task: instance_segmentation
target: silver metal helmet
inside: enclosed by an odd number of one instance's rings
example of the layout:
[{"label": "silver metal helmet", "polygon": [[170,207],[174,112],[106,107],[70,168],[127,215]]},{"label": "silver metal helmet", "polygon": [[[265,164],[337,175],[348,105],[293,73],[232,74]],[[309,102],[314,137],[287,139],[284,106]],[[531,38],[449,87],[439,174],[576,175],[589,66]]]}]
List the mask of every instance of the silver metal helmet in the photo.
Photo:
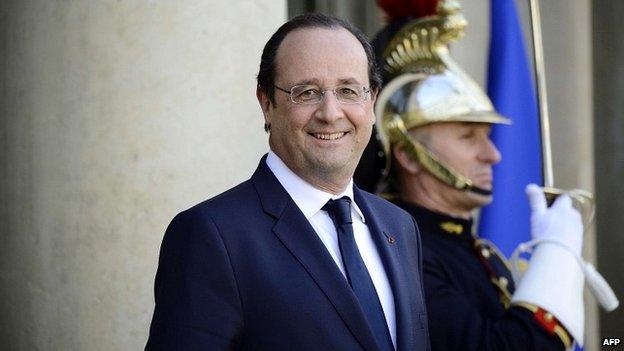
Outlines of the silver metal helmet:
[{"label": "silver metal helmet", "polygon": [[397,145],[406,149],[426,169],[437,178],[455,188],[489,195],[490,191],[476,187],[469,179],[442,162],[426,147],[410,136],[409,130],[433,123],[452,122],[466,122],[500,124],[511,124],[510,120],[496,113],[490,100],[480,87],[462,70],[450,56],[447,44],[461,37],[467,22],[459,12],[460,8],[456,1],[441,1],[438,5],[436,14],[414,20],[398,32],[390,42],[384,53],[384,69],[392,78],[379,94],[375,110],[379,135],[386,157],[385,178],[388,180],[392,159],[391,154],[393,146]]}]

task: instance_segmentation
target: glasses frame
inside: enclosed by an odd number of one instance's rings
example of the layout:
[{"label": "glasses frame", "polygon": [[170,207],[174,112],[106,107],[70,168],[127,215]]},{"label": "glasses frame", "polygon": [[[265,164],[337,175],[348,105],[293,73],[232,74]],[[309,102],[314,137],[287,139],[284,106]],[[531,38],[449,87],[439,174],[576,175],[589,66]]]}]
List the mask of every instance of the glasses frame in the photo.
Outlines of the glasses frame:
[{"label": "glasses frame", "polygon": [[[293,104],[302,105],[314,105],[322,103],[324,100],[326,92],[331,91],[336,99],[340,104],[349,105],[353,105],[360,104],[366,101],[371,92],[370,88],[362,86],[363,93],[364,95],[362,101],[356,101],[352,102],[341,100],[337,94],[336,89],[346,86],[342,85],[337,86],[332,89],[328,89],[322,90],[319,88],[321,96],[320,100],[315,102],[298,102],[294,100],[294,96],[293,92],[297,87],[306,86],[314,86],[307,84],[293,85],[289,90],[282,88],[276,85],[273,85],[274,88],[285,93],[289,94],[290,100]],[[353,83],[348,85],[354,85]]]}]

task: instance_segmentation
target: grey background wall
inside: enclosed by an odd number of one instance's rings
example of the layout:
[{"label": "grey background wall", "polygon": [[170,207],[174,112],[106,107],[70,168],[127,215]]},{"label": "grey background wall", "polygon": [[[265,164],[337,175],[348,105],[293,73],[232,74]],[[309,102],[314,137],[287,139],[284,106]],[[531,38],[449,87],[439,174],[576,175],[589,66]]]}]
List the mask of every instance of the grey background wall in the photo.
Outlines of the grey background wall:
[{"label": "grey background wall", "polygon": [[153,282],[160,243],[168,221],[179,211],[216,194],[249,177],[262,153],[268,150],[261,112],[255,100],[255,81],[262,45],[287,15],[284,1],[143,1],[21,0],[3,2],[1,15],[2,37],[2,126],[0,153],[2,161],[0,223],[0,348],[4,350],[138,350],[144,347],[153,306]]},{"label": "grey background wall", "polygon": [[[253,91],[262,44],[287,17],[287,1],[153,1],[5,0],[0,10],[1,87],[0,162],[3,166],[0,186],[0,348],[12,350],[130,350],[143,348],[153,307],[152,287],[160,242],[166,226],[174,214],[247,178],[268,146]],[[556,183],[560,187],[579,187],[591,190],[598,184],[598,247],[600,268],[614,284],[621,299],[624,295],[617,256],[624,248],[617,231],[622,227],[618,209],[623,188],[617,182],[624,174],[621,147],[624,131],[618,117],[622,109],[620,69],[609,70],[622,61],[621,34],[617,27],[618,5],[587,0],[542,1],[545,49],[552,120]],[[484,83],[489,25],[489,0],[462,1],[470,25],[464,39],[452,47],[454,55],[478,82]],[[372,35],[384,22],[373,0],[289,1],[290,13],[316,9],[346,17]],[[603,319],[603,330],[599,332],[594,303],[588,298],[588,350],[597,350],[600,337],[617,337],[624,322],[621,311]],[[590,234],[585,250],[588,257],[595,257],[594,235]]]}]

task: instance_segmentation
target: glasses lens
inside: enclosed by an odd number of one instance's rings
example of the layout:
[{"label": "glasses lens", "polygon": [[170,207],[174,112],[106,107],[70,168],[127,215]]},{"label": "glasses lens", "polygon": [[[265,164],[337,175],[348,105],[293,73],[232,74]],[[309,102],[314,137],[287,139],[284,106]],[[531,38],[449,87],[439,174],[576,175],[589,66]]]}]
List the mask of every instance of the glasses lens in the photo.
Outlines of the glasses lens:
[{"label": "glasses lens", "polygon": [[359,103],[365,100],[366,96],[363,87],[355,85],[346,85],[342,86],[339,86],[334,89],[335,94],[338,100],[343,103],[350,104]]},{"label": "glasses lens", "polygon": [[308,85],[303,85],[299,86],[294,86],[291,90],[291,95],[293,102],[297,103],[306,104],[314,104],[320,102],[322,98],[322,94],[321,90],[317,87]]},{"label": "glasses lens", "polygon": [[[324,91],[318,87],[313,85],[298,85],[291,88],[291,98],[294,103],[301,104],[315,104],[323,101]],[[367,89],[357,85],[341,85],[332,90],[338,101],[344,104],[356,104],[365,101],[367,96],[368,91]]]}]

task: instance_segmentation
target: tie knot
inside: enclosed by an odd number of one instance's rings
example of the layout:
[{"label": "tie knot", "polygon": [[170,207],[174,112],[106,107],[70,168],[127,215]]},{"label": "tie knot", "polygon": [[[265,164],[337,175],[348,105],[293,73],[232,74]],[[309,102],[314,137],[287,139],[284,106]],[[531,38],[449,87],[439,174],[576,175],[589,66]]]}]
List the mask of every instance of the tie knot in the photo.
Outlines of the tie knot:
[{"label": "tie knot", "polygon": [[345,196],[335,200],[330,200],[323,206],[323,210],[327,211],[335,226],[338,227],[345,224],[352,224],[351,211],[351,201],[349,197]]}]

